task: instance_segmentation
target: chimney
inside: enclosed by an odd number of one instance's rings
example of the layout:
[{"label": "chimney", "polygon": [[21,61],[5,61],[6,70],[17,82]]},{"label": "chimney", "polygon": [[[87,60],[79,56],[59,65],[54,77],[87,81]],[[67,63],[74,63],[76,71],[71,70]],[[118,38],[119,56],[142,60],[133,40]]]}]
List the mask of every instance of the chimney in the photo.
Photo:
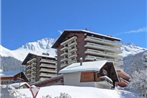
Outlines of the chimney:
[{"label": "chimney", "polygon": [[82,66],[83,58],[81,56],[80,61],[80,66]]}]

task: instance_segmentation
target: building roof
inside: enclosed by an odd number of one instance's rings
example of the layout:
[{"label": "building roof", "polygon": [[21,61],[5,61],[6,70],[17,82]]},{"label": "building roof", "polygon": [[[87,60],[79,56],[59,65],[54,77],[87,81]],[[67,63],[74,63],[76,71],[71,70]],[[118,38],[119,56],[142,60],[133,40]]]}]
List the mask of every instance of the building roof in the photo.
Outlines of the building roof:
[{"label": "building roof", "polygon": [[16,70],[14,71],[1,71],[0,73],[0,77],[13,77],[19,73],[23,72],[22,71]]},{"label": "building roof", "polygon": [[52,59],[56,60],[54,59],[56,58],[44,55],[40,55],[31,53],[28,53],[28,54],[22,63],[22,65],[25,65],[27,62],[28,61],[33,58],[36,58],[37,56],[40,57],[44,57]]},{"label": "building roof", "polygon": [[81,63],[74,63],[66,67],[59,71],[59,73],[63,73],[61,74],[68,73],[79,72],[92,71],[97,72],[95,71],[100,71],[100,70],[107,62],[107,60],[103,60],[99,61],[95,61],[87,62],[82,62],[82,65],[79,64]]},{"label": "building roof", "polygon": [[120,41],[121,39],[114,37],[113,37],[106,35],[98,33],[93,32],[86,30],[64,30],[62,34],[60,36],[56,41],[52,47],[52,48],[56,48],[59,44],[60,43],[61,43],[63,39],[64,41],[65,36],[70,33],[77,33],[75,32],[81,33],[85,33],[91,35],[102,37],[106,37],[104,38],[112,40]]}]

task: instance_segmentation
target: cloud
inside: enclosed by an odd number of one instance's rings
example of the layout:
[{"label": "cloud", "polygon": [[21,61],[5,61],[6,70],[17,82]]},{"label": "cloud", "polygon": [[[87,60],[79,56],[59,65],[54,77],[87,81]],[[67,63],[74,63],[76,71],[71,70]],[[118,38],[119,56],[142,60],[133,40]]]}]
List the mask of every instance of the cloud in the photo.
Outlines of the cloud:
[{"label": "cloud", "polygon": [[132,34],[136,33],[147,32],[147,27],[142,27],[144,28],[138,28],[140,29],[131,30],[123,33],[126,34]]},{"label": "cloud", "polygon": [[131,30],[124,32],[117,33],[116,35],[121,35],[128,34],[132,34],[145,33],[147,32],[147,27],[141,27],[143,28],[139,28],[137,29]]}]

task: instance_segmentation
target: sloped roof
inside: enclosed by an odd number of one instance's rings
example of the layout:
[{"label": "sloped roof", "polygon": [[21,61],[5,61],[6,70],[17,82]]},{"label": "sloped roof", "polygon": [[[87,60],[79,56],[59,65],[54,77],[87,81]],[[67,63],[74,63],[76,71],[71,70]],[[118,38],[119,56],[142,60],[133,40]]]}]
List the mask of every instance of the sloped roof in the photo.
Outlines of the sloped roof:
[{"label": "sloped roof", "polygon": [[0,72],[0,77],[13,77],[19,73],[23,72],[19,70],[15,70],[17,71],[4,71]]},{"label": "sloped roof", "polygon": [[33,58],[36,58],[37,56],[40,57],[44,57],[52,59],[56,60],[54,59],[56,58],[45,55],[41,55],[33,53],[28,53],[28,54],[22,63],[22,65],[25,65],[27,62],[28,61]]},{"label": "sloped roof", "polygon": [[108,39],[119,41],[121,41],[121,39],[114,37],[113,37],[106,35],[98,33],[93,32],[86,30],[81,30],[83,29],[79,30],[64,30],[63,32],[53,45],[52,48],[57,48],[57,47],[63,40],[67,34],[72,33],[78,32],[79,33],[85,33],[91,35],[97,36],[101,37],[99,36],[107,38]]},{"label": "sloped roof", "polygon": [[61,74],[68,73],[79,72],[92,71],[99,71],[107,62],[107,60],[102,60],[100,61],[96,61],[86,62],[82,62],[82,65],[79,64],[81,63],[74,63],[66,67],[59,71],[59,73],[63,73]]}]

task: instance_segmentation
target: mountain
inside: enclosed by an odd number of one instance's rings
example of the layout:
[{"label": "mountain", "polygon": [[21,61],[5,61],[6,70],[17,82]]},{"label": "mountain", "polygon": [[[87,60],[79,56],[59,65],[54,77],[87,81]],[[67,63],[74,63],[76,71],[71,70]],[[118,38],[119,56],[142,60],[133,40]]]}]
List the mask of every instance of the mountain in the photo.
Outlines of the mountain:
[{"label": "mountain", "polygon": [[[55,49],[51,48],[51,47],[55,41],[55,39],[49,38],[51,39],[45,38],[42,39],[37,41],[27,43],[24,45],[23,45],[19,48],[15,50],[11,50],[7,49],[0,45],[0,56],[5,57],[9,57],[7,56],[13,57],[21,61],[23,61],[26,56],[29,52],[31,53],[40,54],[45,53],[49,53],[51,57],[55,57],[56,56],[56,52]],[[136,54],[144,51],[147,50],[147,49],[143,48],[140,47],[132,44],[122,44],[121,50],[122,50],[121,56],[122,55],[124,57],[128,56],[129,55],[134,55]]]},{"label": "mountain", "polygon": [[45,38],[40,40],[39,40],[35,42],[31,42],[27,43],[21,47],[15,50],[11,50],[7,49],[0,45],[1,51],[0,49],[1,53],[0,51],[0,56],[5,57],[13,57],[21,61],[23,61],[25,57],[26,57],[28,53],[40,54],[45,53],[49,53],[50,58],[51,57],[55,57],[56,55],[55,49],[51,48],[51,47],[55,41],[55,39],[51,39]]},{"label": "mountain", "polygon": [[[0,45],[0,57],[4,59],[1,60],[5,59],[6,62],[6,59],[8,59],[9,58],[5,58],[3,57],[8,57],[12,60],[9,60],[8,62],[1,64],[4,65],[10,66],[10,64],[9,61],[12,61],[14,60],[14,62],[18,62],[12,65],[14,65],[13,68],[16,64],[16,66],[20,65],[20,61],[22,62],[29,52],[30,53],[39,54],[39,55],[43,53],[50,53],[48,54],[52,57],[55,57],[56,55],[56,50],[52,48],[51,47],[55,41],[55,39],[49,38],[51,39],[45,38],[42,39],[37,41],[27,43],[24,45],[23,45],[19,48],[15,50],[10,50]],[[121,56],[122,55],[124,57],[126,57],[130,55],[134,55],[141,52],[145,51],[146,49],[140,47],[132,44],[123,44],[121,48],[122,50]],[[13,67],[9,67],[11,68]]]},{"label": "mountain", "polygon": [[143,48],[133,44],[122,44],[121,50],[122,50],[121,56],[125,57],[131,55],[135,55],[136,54],[144,51],[147,50],[147,49]]},{"label": "mountain", "polygon": [[21,65],[22,62],[13,57],[0,57],[1,61],[1,67],[0,65],[1,68],[0,69],[3,69],[3,71],[16,70],[24,70],[25,67]]},{"label": "mountain", "polygon": [[138,53],[134,55],[130,55],[126,57],[124,57],[124,63],[123,67],[125,72],[126,72],[132,77],[131,82],[130,82],[128,87],[126,87],[132,91],[136,91],[135,92],[140,94],[144,94],[144,93],[147,88],[147,84],[146,86],[147,82],[147,77],[146,79],[147,75],[147,50],[144,51],[139,53]]}]

